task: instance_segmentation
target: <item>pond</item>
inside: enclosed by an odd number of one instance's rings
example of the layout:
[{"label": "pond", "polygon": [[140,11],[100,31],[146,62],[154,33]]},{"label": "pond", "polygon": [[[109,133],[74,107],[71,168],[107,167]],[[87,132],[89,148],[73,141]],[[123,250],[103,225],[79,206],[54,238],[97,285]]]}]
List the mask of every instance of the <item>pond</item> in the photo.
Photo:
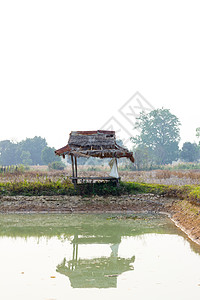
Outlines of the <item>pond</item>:
[{"label": "pond", "polygon": [[54,300],[79,299],[121,299],[125,297],[129,299],[171,299],[192,300],[200,299],[200,247],[191,242],[166,216],[155,214],[48,214],[5,214],[0,216],[0,247],[1,251],[0,260],[1,271],[0,276],[0,299],[7,300],[16,299],[25,300]]}]

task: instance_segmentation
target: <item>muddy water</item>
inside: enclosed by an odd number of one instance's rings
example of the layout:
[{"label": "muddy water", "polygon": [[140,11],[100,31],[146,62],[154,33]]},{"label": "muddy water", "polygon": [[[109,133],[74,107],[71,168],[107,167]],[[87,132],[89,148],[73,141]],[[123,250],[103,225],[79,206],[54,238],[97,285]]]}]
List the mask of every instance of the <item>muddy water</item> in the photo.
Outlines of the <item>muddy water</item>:
[{"label": "muddy water", "polygon": [[40,300],[93,299],[138,299],[170,299],[193,300],[200,299],[200,247],[190,242],[184,234],[165,216],[148,214],[130,214],[126,215],[106,214],[45,215],[28,215],[0,215],[0,299]]}]

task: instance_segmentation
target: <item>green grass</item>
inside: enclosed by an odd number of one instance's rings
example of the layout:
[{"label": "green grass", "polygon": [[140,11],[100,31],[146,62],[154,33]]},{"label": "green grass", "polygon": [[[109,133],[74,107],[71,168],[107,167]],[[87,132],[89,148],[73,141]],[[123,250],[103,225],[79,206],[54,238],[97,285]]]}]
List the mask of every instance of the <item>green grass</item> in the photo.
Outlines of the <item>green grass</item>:
[{"label": "green grass", "polygon": [[195,186],[192,188],[191,189],[188,194],[187,197],[190,202],[195,204],[200,205],[200,186]]},{"label": "green grass", "polygon": [[151,193],[157,195],[162,195],[168,197],[172,197],[182,199],[186,199],[193,203],[200,205],[200,186],[195,185],[191,185],[179,186],[173,185],[153,184],[133,182],[120,182],[119,186],[112,182],[104,183],[100,182],[92,183],[94,184],[88,183],[78,184],[76,189],[69,179],[51,180],[47,178],[44,182],[38,180],[32,181],[22,180],[24,181],[18,181],[4,182],[0,183],[0,195],[24,195],[28,196],[53,195],[79,195],[83,197],[98,195],[101,196],[115,196],[146,193]]},{"label": "green grass", "polygon": [[74,188],[72,184],[67,180],[62,182],[59,180],[55,181],[47,180],[45,182],[37,181],[30,181],[25,180],[21,181],[16,181],[10,182],[0,183],[0,195],[25,195],[29,196],[38,195],[63,195],[67,194],[69,195],[74,193]]}]

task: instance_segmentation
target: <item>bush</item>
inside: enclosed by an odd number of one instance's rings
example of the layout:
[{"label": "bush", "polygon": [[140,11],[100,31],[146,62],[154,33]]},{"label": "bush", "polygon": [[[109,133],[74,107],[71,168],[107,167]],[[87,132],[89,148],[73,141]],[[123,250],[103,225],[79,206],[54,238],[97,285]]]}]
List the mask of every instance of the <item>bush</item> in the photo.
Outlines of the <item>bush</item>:
[{"label": "bush", "polygon": [[22,172],[30,170],[30,166],[21,164],[20,163],[17,167],[17,170],[20,172]]},{"label": "bush", "polygon": [[62,162],[58,161],[55,161],[51,163],[48,165],[48,167],[50,170],[52,169],[55,170],[64,170],[65,166],[66,165]]}]

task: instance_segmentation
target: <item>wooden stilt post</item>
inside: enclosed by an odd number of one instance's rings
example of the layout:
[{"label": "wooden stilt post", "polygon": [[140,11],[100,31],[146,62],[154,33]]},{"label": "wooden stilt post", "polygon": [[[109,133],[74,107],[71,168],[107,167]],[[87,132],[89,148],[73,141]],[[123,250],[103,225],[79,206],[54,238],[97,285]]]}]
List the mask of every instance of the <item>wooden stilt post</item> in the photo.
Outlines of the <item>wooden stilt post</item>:
[{"label": "wooden stilt post", "polygon": [[[77,177],[77,157],[75,155],[75,177]],[[75,180],[76,182],[77,185],[77,179]]]},{"label": "wooden stilt post", "polygon": [[78,242],[76,245],[76,257],[75,258],[77,262],[78,260]]},{"label": "wooden stilt post", "polygon": [[[73,154],[71,154],[72,170],[72,177],[74,177],[74,163]],[[73,184],[74,183],[74,179],[72,179]]]},{"label": "wooden stilt post", "polygon": [[[117,178],[116,181],[116,186],[119,186],[119,178]],[[116,159],[117,172],[118,174],[118,163],[117,158],[114,159]]]},{"label": "wooden stilt post", "polygon": [[75,243],[73,243],[73,260],[75,260]]}]

